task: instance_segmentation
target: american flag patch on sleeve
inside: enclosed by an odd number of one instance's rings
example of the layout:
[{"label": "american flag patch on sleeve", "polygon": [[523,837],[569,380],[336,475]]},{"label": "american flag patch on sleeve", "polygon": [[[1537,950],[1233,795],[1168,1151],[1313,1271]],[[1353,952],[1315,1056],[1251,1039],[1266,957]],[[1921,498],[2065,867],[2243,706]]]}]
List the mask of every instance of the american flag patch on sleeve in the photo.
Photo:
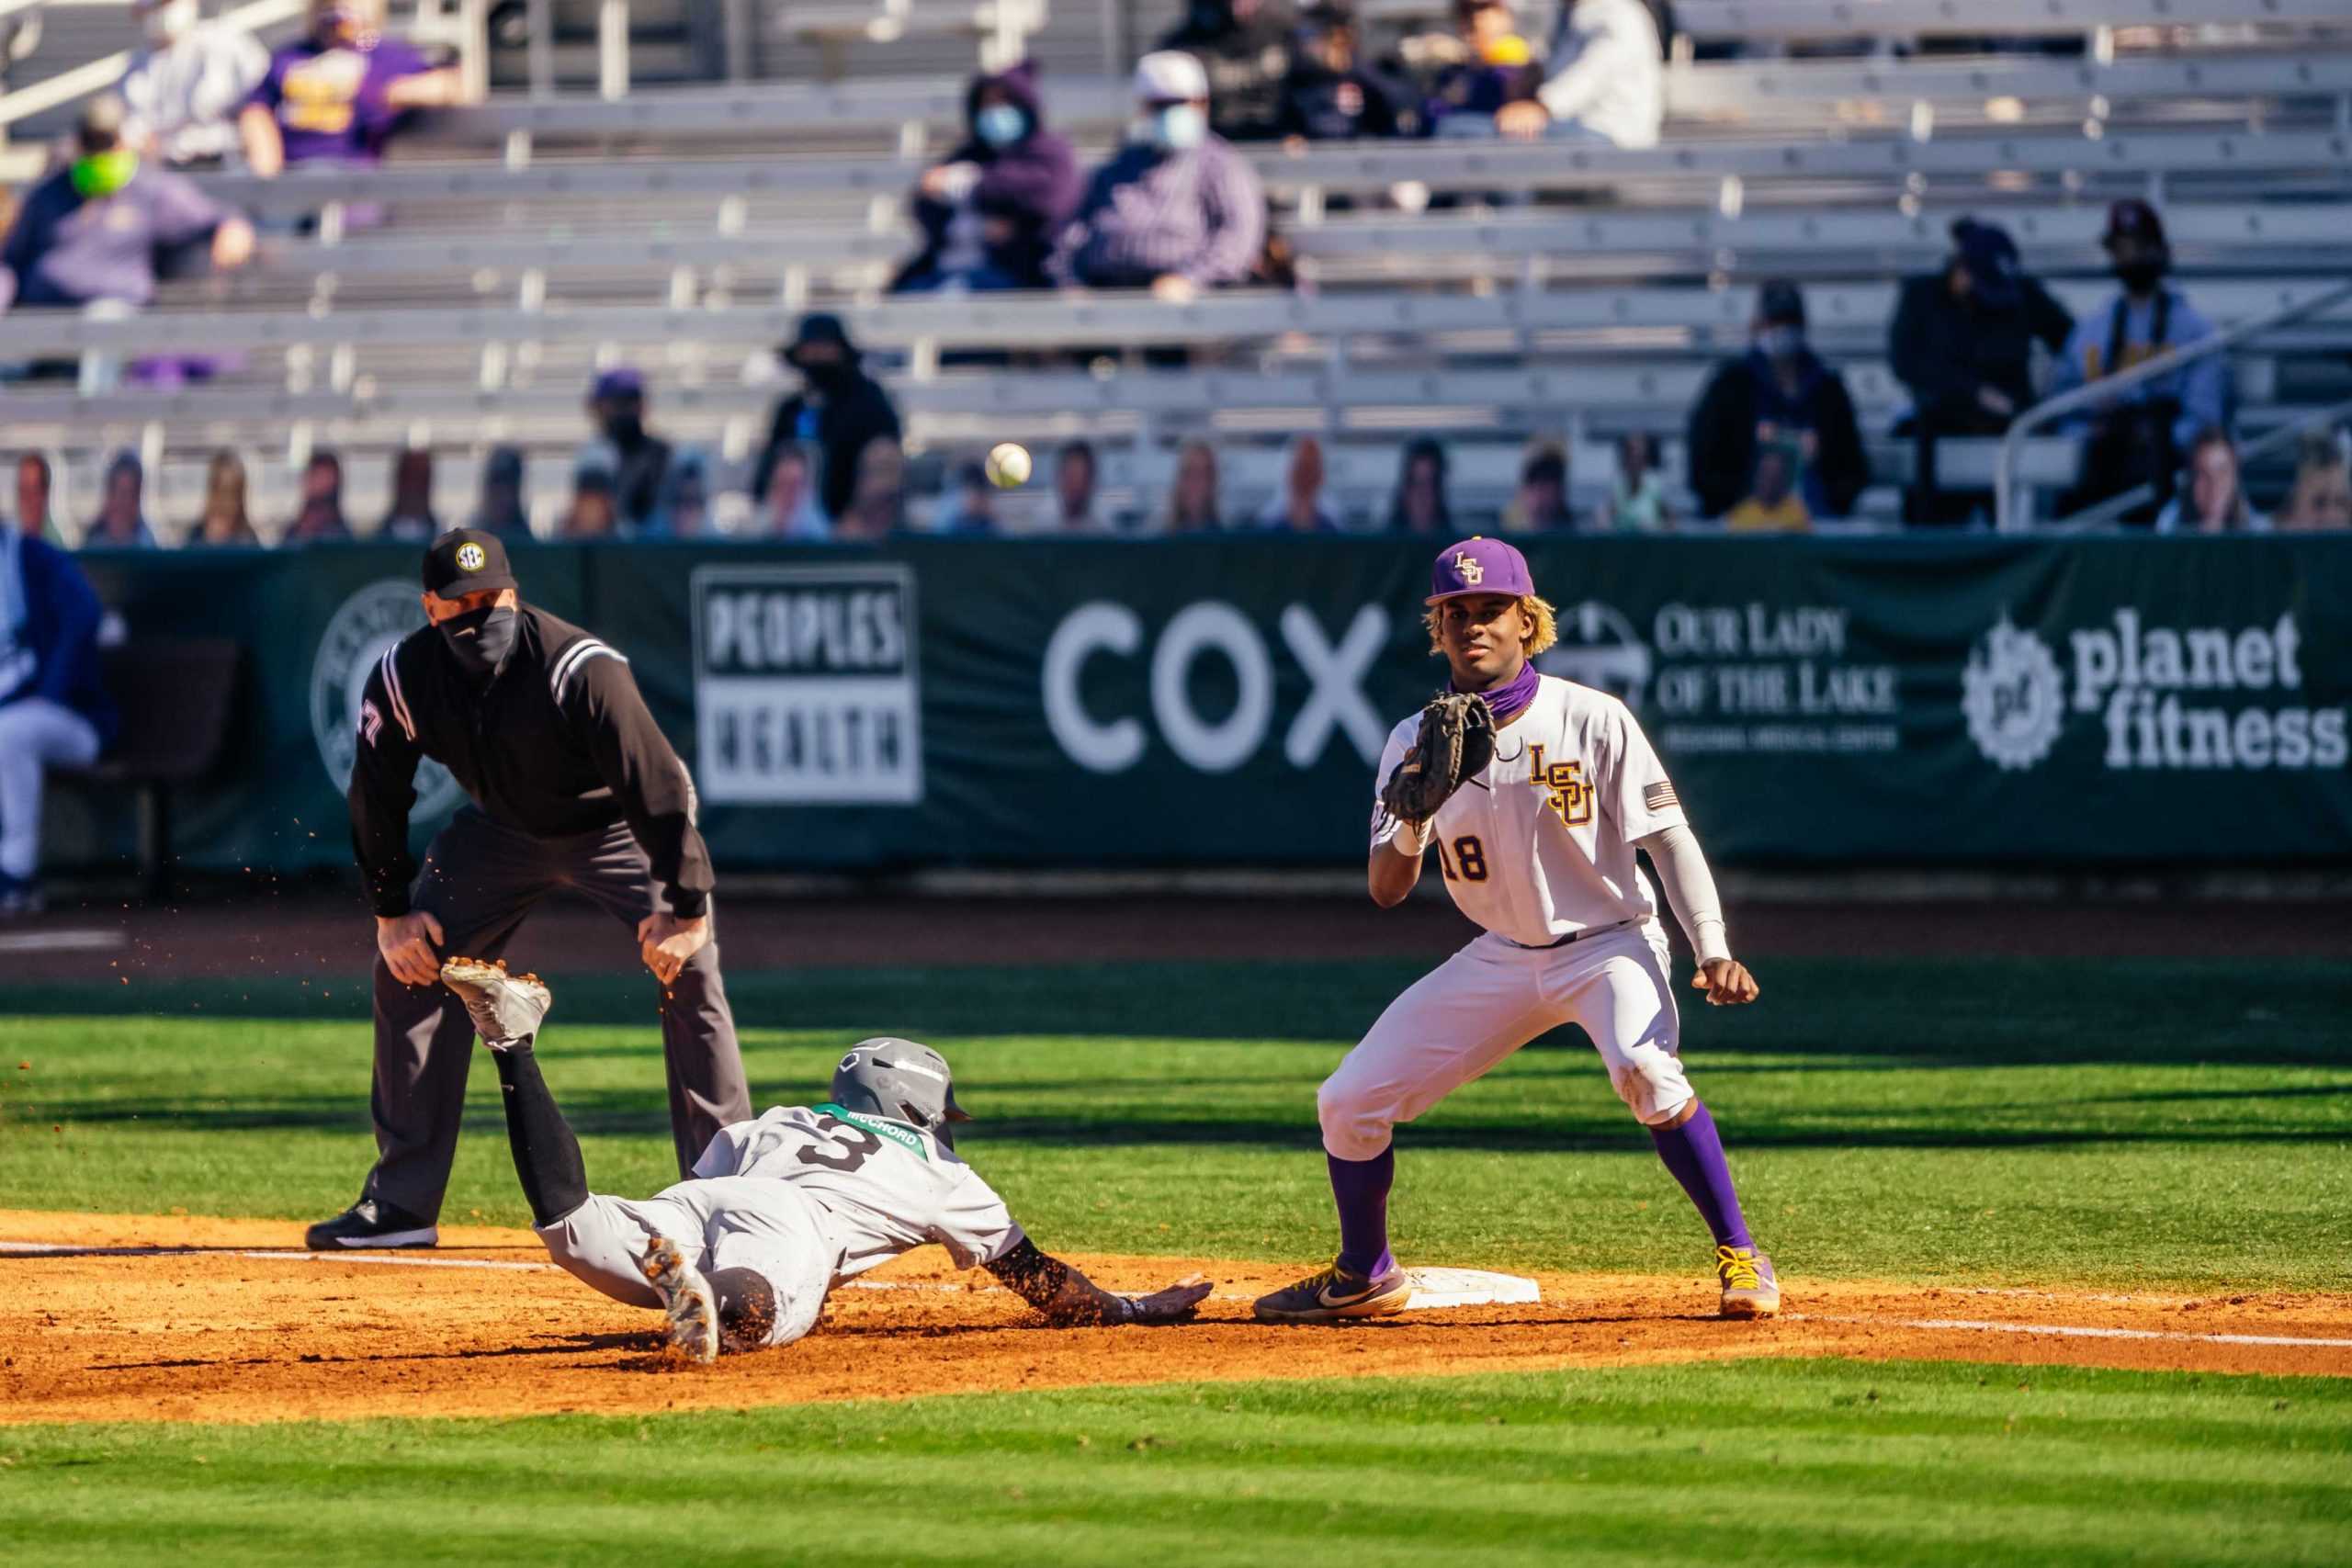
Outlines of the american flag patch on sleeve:
[{"label": "american flag patch on sleeve", "polygon": [[1679,799],[1670,781],[1661,780],[1645,787],[1643,794],[1644,804],[1646,809],[1654,813],[1680,808]]}]

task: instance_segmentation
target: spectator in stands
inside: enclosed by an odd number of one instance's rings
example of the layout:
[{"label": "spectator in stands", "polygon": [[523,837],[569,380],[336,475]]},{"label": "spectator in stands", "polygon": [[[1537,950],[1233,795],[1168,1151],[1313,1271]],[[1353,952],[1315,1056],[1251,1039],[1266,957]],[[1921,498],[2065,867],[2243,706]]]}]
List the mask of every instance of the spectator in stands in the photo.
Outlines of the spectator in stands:
[{"label": "spectator in stands", "polygon": [[1135,74],[1135,90],[1144,121],[1143,133],[1094,174],[1057,260],[1057,272],[1079,283],[1098,288],[1149,287],[1163,300],[1188,301],[1204,288],[1246,281],[1258,264],[1265,239],[1266,202],[1255,172],[1229,143],[1207,129],[1207,83],[1200,62],[1189,54],[1165,51],[1143,56]]},{"label": "spectator in stands", "polygon": [[591,448],[575,458],[572,495],[566,513],[558,529],[559,537],[568,540],[614,539],[621,535],[616,495],[615,473],[608,456]]},{"label": "spectator in stands", "polygon": [[1289,444],[1282,490],[1267,503],[1257,521],[1263,529],[1298,533],[1328,534],[1341,531],[1340,513],[1325,496],[1326,465],[1318,437],[1302,433]]},{"label": "spectator in stands", "polygon": [[1719,367],[1688,423],[1689,479],[1704,516],[1716,519],[1758,493],[1760,449],[1782,441],[1792,446],[1792,471],[1785,476],[1790,494],[1810,518],[1846,518],[1869,480],[1869,468],[1851,400],[1840,377],[1806,346],[1804,298],[1794,283],[1777,279],[1762,286],[1752,327],[1753,345],[1747,355]]},{"label": "spectator in stands", "polygon": [[1387,526],[1393,532],[1452,536],[1455,532],[1446,493],[1447,460],[1442,445],[1431,437],[1419,437],[1407,444],[1401,454],[1397,481],[1388,511]]},{"label": "spectator in stands", "polygon": [[1509,533],[1558,532],[1571,529],[1574,525],[1568,503],[1568,468],[1566,450],[1559,443],[1540,438],[1530,442],[1523,455],[1519,483],[1500,519],[1502,528]]},{"label": "spectator in stands", "polygon": [[858,454],[854,468],[855,484],[851,504],[835,524],[832,538],[842,541],[868,541],[885,539],[903,527],[905,494],[904,456],[899,441],[894,437],[876,437]]},{"label": "spectator in stands", "polygon": [[496,535],[506,540],[529,539],[531,533],[525,491],[525,461],[523,452],[510,445],[492,447],[484,461],[477,510],[468,526]]},{"label": "spectator in stands", "polygon": [[157,543],[143,509],[143,466],[136,455],[126,449],[117,453],[109,463],[104,477],[100,510],[85,529],[81,542],[83,548],[153,548]]},{"label": "spectator in stands", "polygon": [[1308,141],[1391,137],[1419,122],[1409,86],[1359,59],[1357,27],[1352,13],[1338,4],[1314,6],[1302,16],[1282,95],[1277,127],[1283,138]]},{"label": "spectator in stands", "polygon": [[1519,33],[1515,16],[1507,0],[1454,0],[1453,13],[1457,32],[1456,48],[1437,73],[1420,113],[1423,130],[1434,134],[1454,131],[1466,126],[1480,135],[1501,126],[1501,111],[1508,106],[1534,103],[1544,75],[1529,41]]},{"label": "spectator in stands", "polygon": [[1159,39],[1161,51],[1181,51],[1193,58],[1202,69],[1210,128],[1227,141],[1267,141],[1280,135],[1283,90],[1292,62],[1293,19],[1284,7],[1272,0],[1191,0],[1184,20]]},{"label": "spectator in stands", "polygon": [[118,88],[129,109],[123,141],[136,152],[175,170],[218,168],[240,149],[237,116],[269,71],[270,54],[251,33],[201,18],[200,0],[137,0],[132,8],[145,44],[135,51]]},{"label": "spectator in stands", "polygon": [[1049,287],[1046,266],[1057,235],[1075,209],[1084,187],[1075,152],[1069,140],[1046,129],[1033,67],[1024,62],[999,74],[977,76],[965,97],[969,133],[963,143],[920,176],[911,212],[925,234],[925,246],[892,285],[895,291],[995,290]]},{"label": "spectator in stands", "polygon": [[2160,533],[2269,532],[2270,521],[2249,506],[2242,486],[2238,454],[2228,432],[2216,426],[2201,431],[2191,446],[2188,460],[2188,483],[2186,495],[2176,495],[2155,519],[2155,530]]},{"label": "spectator in stands", "polygon": [[301,545],[346,541],[353,537],[343,506],[343,470],[338,456],[326,450],[311,454],[302,472],[300,507],[282,537],[281,543]]},{"label": "spectator in stands", "polygon": [[1805,465],[1800,444],[1784,436],[1759,443],[1754,456],[1753,469],[1747,493],[1723,515],[1728,530],[1801,532],[1809,528],[1813,513],[1795,488],[1795,479]]},{"label": "spectator in stands", "polygon": [[1203,439],[1187,440],[1180,450],[1162,529],[1169,534],[1216,533],[1222,530],[1219,467],[1215,447]]},{"label": "spectator in stands", "polygon": [[883,437],[896,442],[902,434],[899,417],[885,390],[861,369],[862,355],[850,340],[839,316],[820,312],[802,317],[794,342],[783,350],[783,358],[804,378],[804,389],[778,403],[766,444],[752,473],[752,493],[767,495],[775,464],[787,445],[812,445],[819,457],[817,492],[819,504],[827,519],[840,519],[849,508],[856,490],[858,456],[870,442]]},{"label": "spectator in stands", "polygon": [[[2131,388],[2069,423],[2086,437],[2081,481],[2065,507],[2075,511],[2143,484],[2153,485],[2157,498],[2122,514],[2126,522],[2149,522],[2170,497],[2184,454],[2203,427],[2228,425],[2228,382],[2224,355],[2213,353]],[[2132,197],[2111,205],[2103,239],[2120,292],[2109,305],[2077,322],[2050,391],[2055,398],[2213,334],[2215,328],[2177,290],[2165,287],[2171,254],[2160,217],[2147,202]]]},{"label": "spectator in stands", "polygon": [[249,517],[247,474],[243,461],[235,453],[225,449],[217,451],[209,462],[203,507],[197,523],[185,542],[188,547],[257,547],[261,543]]},{"label": "spectator in stands", "polygon": [[1997,436],[2034,400],[2032,345],[2039,340],[2054,355],[2063,352],[2075,327],[2071,316],[2039,280],[2025,273],[2012,238],[1997,225],[1964,217],[1951,224],[1952,252],[1941,271],[1905,279],[1887,336],[1891,367],[1914,400],[1910,419],[1917,450],[1914,483],[1905,499],[1905,520],[1916,524],[1953,524],[1995,508],[1990,491],[1944,491],[1936,479],[1936,446],[1941,436]]},{"label": "spectator in stands", "polygon": [[998,532],[997,497],[999,489],[989,480],[984,463],[968,459],[957,465],[949,494],[944,499],[934,521],[933,531],[944,535],[987,535]]},{"label": "spectator in stands", "polygon": [[2344,529],[2352,526],[2352,457],[2348,457],[2344,435],[2339,432],[2324,432],[2305,435],[2301,446],[2297,470],[2287,502],[2278,517],[2278,527],[2295,531]]},{"label": "spectator in stands", "polygon": [[432,503],[434,466],[430,451],[410,447],[399,455],[393,470],[393,493],[390,508],[378,531],[382,538],[418,543],[429,542],[442,531]]},{"label": "spectator in stands", "polygon": [[593,382],[586,406],[592,426],[607,454],[602,460],[613,474],[615,503],[621,525],[630,532],[653,526],[659,518],[662,488],[674,454],[671,444],[650,433],[646,424],[647,400],[643,376],[632,367],[621,367],[601,371]]},{"label": "spectator in stands", "polygon": [[817,499],[816,463],[809,446],[791,441],[776,451],[763,496],[768,532],[774,536],[803,541],[821,541],[831,537],[831,525]]},{"label": "spectator in stands", "polygon": [[1099,463],[1092,443],[1080,437],[1065,443],[1057,451],[1055,465],[1052,504],[1046,531],[1056,534],[1088,534],[1112,531],[1098,511]]},{"label": "spectator in stands", "polygon": [[1672,520],[1657,442],[1646,430],[1623,433],[1615,443],[1616,472],[1611,476],[1610,491],[1596,512],[1595,524],[1599,530],[1657,534],[1669,529]]},{"label": "spectator in stands", "polygon": [[209,240],[211,264],[223,271],[243,265],[252,254],[253,230],[244,220],[214,202],[185,176],[144,163],[122,140],[125,110],[121,98],[104,94],[86,104],[76,130],[74,160],[39,182],[26,198],[0,254],[0,310],[11,305],[79,308],[101,300],[143,308],[155,297],[159,254]]},{"label": "spectator in stands", "polygon": [[680,539],[707,538],[717,533],[709,504],[708,460],[701,451],[691,447],[678,448],[665,473],[651,531],[659,536]]},{"label": "spectator in stands", "polygon": [[20,453],[15,468],[16,529],[27,536],[44,537],[53,530],[51,515],[51,475],[49,460],[39,453]]},{"label": "spectator in stands", "polygon": [[1497,113],[1497,129],[1505,136],[1525,139],[1545,136],[1594,141],[1623,148],[1646,148],[1657,145],[1664,116],[1664,56],[1656,19],[1642,0],[1572,0],[1561,9],[1544,63],[1546,78],[1533,98],[1506,103]]},{"label": "spectator in stands", "polygon": [[117,716],[101,682],[97,646],[102,612],[98,599],[72,558],[42,539],[14,530],[0,530],[0,915],[26,914],[40,908],[37,876],[44,773],[53,767],[88,767],[114,738]]},{"label": "spectator in stands", "polygon": [[381,32],[382,0],[311,0],[307,36],[277,51],[238,122],[248,165],[257,176],[274,178],[287,167],[309,163],[372,164],[379,161],[388,139],[412,110],[458,104],[463,98],[460,76],[454,68],[434,68],[413,45]]}]

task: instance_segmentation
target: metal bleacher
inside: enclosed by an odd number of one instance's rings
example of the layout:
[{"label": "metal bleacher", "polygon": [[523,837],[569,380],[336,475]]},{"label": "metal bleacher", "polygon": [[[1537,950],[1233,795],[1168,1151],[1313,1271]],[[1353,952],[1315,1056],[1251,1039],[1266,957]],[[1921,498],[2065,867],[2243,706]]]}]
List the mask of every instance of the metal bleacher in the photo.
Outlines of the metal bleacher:
[{"label": "metal bleacher", "polygon": [[[1756,281],[1786,275],[1806,285],[1815,341],[1842,367],[1869,430],[1884,430],[1904,400],[1883,360],[1896,276],[1939,265],[1952,217],[1977,210],[2007,223],[2035,270],[2078,312],[2109,296],[2097,240],[2107,200],[2130,193],[2163,201],[2186,288],[2224,326],[2265,319],[2339,282],[2352,179],[2352,5],[2343,0],[1683,0],[1675,14],[1699,42],[1736,37],[1770,53],[1669,63],[1668,136],[1656,150],[1466,141],[1250,148],[1309,291],[1238,290],[1179,306],[1125,294],[888,299],[880,289],[912,244],[902,207],[914,175],[960,129],[966,72],[1008,49],[1008,12],[949,0],[851,0],[815,7],[724,7],[725,82],[649,85],[692,74],[693,52],[646,55],[628,93],[510,91],[435,118],[381,170],[263,180],[207,175],[215,193],[269,217],[316,216],[312,236],[274,235],[242,274],[173,283],[154,310],[122,321],[33,312],[0,317],[0,362],[88,355],[83,387],[51,383],[0,392],[17,442],[60,450],[133,445],[175,476],[222,444],[261,456],[281,485],[285,461],[330,442],[351,456],[352,515],[368,516],[383,458],[413,439],[439,448],[444,515],[462,514],[476,460],[492,442],[515,442],[551,477],[586,431],[579,404],[594,367],[627,359],[652,377],[655,428],[708,446],[735,478],[779,389],[769,350],[810,305],[838,310],[886,365],[915,447],[950,454],[997,439],[1101,439],[1108,488],[1146,512],[1183,435],[1217,433],[1237,502],[1270,489],[1280,436],[1318,430],[1329,443],[1334,491],[1360,517],[1392,481],[1401,432],[1449,432],[1457,484],[1472,504],[1504,494],[1530,434],[1564,437],[1582,486],[1606,475],[1600,443],[1623,429],[1673,436],[1713,361],[1744,346]],[[1094,156],[1111,146],[1131,110],[1116,70],[1173,18],[1173,7],[1038,4],[1011,30],[1045,66],[1049,117]],[[2346,393],[2352,308],[2260,336],[2233,360],[2242,421],[2272,429]],[[554,81],[596,80],[612,13],[546,0],[557,20]],[[234,356],[217,382],[167,394],[115,385],[112,366],[160,353]],[[1901,55],[1926,39],[1987,34],[2081,36],[2077,55]],[[1870,515],[1889,516],[1909,448],[1876,439]],[[2063,489],[2073,445],[2030,443],[2026,481]],[[512,39],[491,39],[490,81],[529,82]],[[1144,369],[1134,350],[1184,347],[1194,369]],[[667,11],[621,7],[630,31],[667,39]],[[1804,57],[1814,39],[1867,40],[1860,56]],[[1963,446],[1943,466],[1958,483],[1991,457]],[[1433,6],[1381,0],[1367,16],[1428,17]],[[955,355],[1010,355],[1006,368],[956,369]]]}]

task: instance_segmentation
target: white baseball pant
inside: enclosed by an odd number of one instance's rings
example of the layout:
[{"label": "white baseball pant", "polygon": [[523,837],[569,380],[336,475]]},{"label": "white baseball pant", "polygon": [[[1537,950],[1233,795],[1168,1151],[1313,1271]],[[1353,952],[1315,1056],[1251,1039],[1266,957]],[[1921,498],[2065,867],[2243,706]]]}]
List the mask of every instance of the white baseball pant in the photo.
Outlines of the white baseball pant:
[{"label": "white baseball pant", "polygon": [[86,767],[96,760],[100,744],[95,728],[81,715],[47,698],[29,697],[0,706],[0,874],[28,881],[38,869],[44,773],[51,767]]},{"label": "white baseball pant", "polygon": [[678,1245],[690,1262],[705,1275],[720,1269],[748,1268],[765,1277],[775,1294],[778,1314],[764,1344],[781,1346],[803,1337],[814,1326],[832,1280],[837,1255],[814,1202],[789,1184],[772,1179],[729,1177],[682,1181],[644,1201],[593,1194],[583,1205],[537,1232],[555,1261],[594,1290],[628,1304],[657,1308],[662,1304],[642,1272],[641,1258],[650,1237],[660,1235]]},{"label": "white baseball pant", "polygon": [[1318,1110],[1326,1151],[1345,1160],[1371,1159],[1388,1147],[1394,1124],[1412,1122],[1461,1086],[1484,1075],[1521,1046],[1565,1021],[1580,1024],[1598,1049],[1618,1094],[1645,1126],[1668,1124],[1694,1097],[1679,1063],[1679,1020],[1669,977],[1669,952],[1662,926],[1655,921],[1595,934],[1557,948],[1528,949],[1484,933],[1397,998],[1318,1091]]}]

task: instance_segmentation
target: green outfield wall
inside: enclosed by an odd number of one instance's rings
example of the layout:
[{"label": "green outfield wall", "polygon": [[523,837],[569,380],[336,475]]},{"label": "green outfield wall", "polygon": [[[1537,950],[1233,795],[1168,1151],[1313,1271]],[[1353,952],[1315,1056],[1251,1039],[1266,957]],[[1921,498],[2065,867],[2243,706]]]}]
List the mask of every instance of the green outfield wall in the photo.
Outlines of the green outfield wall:
[{"label": "green outfield wall", "polygon": [[[1033,866],[1339,865],[1360,856],[1381,742],[1442,678],[1419,624],[1430,547],[1419,540],[1238,537],[1141,541],[910,540],[884,549],[656,545],[518,548],[525,596],[618,646],[699,784],[703,825],[721,870],[853,870],[951,864]],[[1563,631],[1544,669],[1623,695],[1655,740],[1714,858],[1750,865],[2352,863],[2352,538],[1659,539],[1566,536],[1525,543]],[[298,871],[348,863],[343,789],[360,681],[386,643],[421,623],[414,549],[358,546],[296,553],[85,557],[131,637],[233,636],[249,648],[231,764],[180,799],[178,846],[198,869]],[[128,852],[129,816],[117,803],[62,800],[49,837],[55,860],[86,864]],[[458,803],[446,775],[424,787],[420,832]]]}]

